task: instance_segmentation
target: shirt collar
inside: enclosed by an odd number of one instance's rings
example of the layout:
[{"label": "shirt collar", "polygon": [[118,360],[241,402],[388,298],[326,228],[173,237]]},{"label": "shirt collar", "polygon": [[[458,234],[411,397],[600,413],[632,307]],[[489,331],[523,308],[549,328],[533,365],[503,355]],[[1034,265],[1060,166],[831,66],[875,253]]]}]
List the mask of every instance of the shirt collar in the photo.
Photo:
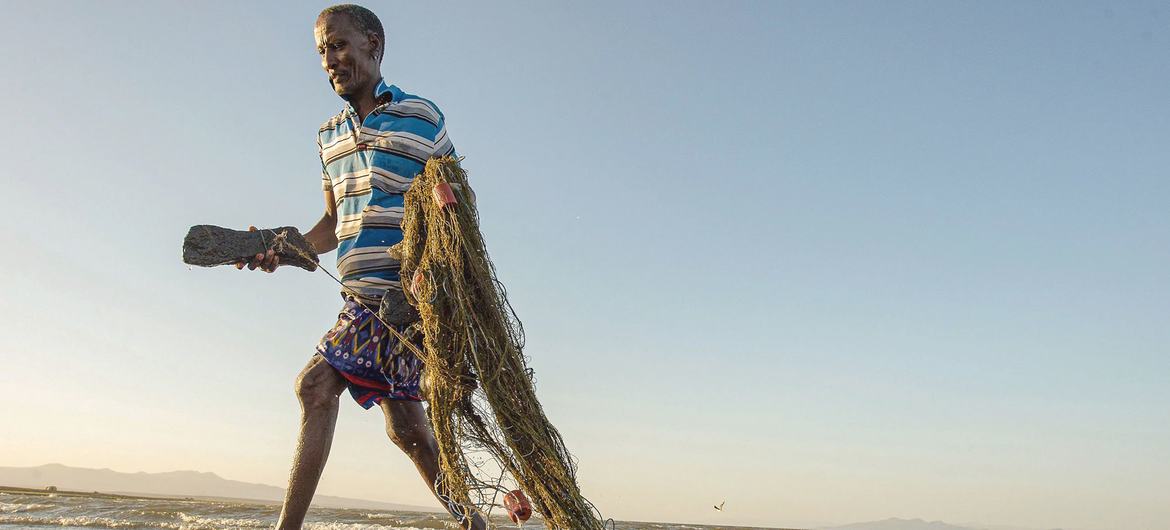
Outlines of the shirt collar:
[{"label": "shirt collar", "polygon": [[396,86],[387,84],[384,78],[381,78],[375,88],[375,100],[381,103],[387,103],[400,100],[403,92]]},{"label": "shirt collar", "polygon": [[[404,93],[396,85],[387,84],[384,78],[381,78],[374,89],[375,101],[378,106],[401,100]],[[346,112],[352,115],[356,116],[356,111],[351,104],[346,103],[345,108]]]}]

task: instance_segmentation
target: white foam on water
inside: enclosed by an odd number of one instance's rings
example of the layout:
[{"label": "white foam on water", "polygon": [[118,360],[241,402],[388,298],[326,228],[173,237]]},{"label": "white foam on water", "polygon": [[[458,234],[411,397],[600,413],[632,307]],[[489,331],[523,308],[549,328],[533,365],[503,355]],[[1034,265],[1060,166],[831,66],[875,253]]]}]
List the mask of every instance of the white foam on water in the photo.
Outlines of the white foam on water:
[{"label": "white foam on water", "polygon": [[367,519],[375,520],[386,519],[400,521],[406,521],[410,520],[417,521],[436,521],[442,518],[448,518],[449,516],[445,514],[433,513],[412,513],[374,512],[364,514]]}]

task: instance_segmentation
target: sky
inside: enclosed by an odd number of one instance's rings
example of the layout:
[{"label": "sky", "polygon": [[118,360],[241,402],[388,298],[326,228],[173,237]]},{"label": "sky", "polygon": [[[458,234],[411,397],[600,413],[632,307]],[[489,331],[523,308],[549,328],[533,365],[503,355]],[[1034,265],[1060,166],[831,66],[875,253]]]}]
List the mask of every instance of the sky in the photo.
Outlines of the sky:
[{"label": "sky", "polygon": [[[524,327],[541,403],[577,458],[582,491],[607,515],[617,519],[805,527],[896,517],[1040,528],[1170,529],[1170,97],[1170,5],[1156,2],[679,2],[381,2],[369,5],[387,26],[386,80],[438,103],[476,191],[487,245]],[[183,266],[181,240],[190,225],[310,227],[322,213],[315,131],[343,105],[328,85],[313,46],[312,25],[324,2],[5,2],[0,36],[2,181],[0,239],[0,466],[67,465],[153,472],[192,468],[238,480],[284,485],[300,416],[292,382],[342,305],[335,284],[324,275],[286,267],[273,275]],[[387,441],[380,416],[343,397],[335,442],[319,493],[428,505],[434,502],[408,460]]]}]

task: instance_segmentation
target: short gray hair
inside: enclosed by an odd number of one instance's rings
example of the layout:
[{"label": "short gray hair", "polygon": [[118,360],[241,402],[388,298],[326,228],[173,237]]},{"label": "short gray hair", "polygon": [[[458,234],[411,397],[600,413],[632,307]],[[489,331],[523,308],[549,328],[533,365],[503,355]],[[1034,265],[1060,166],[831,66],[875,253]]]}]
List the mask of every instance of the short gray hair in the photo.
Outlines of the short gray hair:
[{"label": "short gray hair", "polygon": [[384,28],[378,17],[373,12],[366,8],[355,4],[340,4],[325,8],[319,15],[318,21],[322,20],[330,15],[339,14],[344,14],[350,17],[358,27],[358,29],[366,33],[374,33],[379,39],[382,44],[378,59],[381,61],[385,51],[386,43]]}]

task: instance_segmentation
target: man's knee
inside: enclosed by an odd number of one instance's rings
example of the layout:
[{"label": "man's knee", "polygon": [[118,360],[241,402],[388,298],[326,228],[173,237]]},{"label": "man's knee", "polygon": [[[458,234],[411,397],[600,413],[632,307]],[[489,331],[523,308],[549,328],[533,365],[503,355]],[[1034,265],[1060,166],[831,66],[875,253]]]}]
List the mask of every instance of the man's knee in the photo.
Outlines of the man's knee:
[{"label": "man's knee", "polygon": [[392,442],[405,452],[412,455],[433,453],[437,451],[437,444],[426,425],[420,425],[415,422],[397,421],[392,421],[387,423],[387,434]]},{"label": "man's knee", "polygon": [[316,409],[332,405],[344,389],[344,379],[330,366],[324,362],[311,362],[297,377],[295,383],[295,392],[301,404],[303,409]]},{"label": "man's knee", "polygon": [[409,455],[416,456],[425,456],[437,453],[437,445],[432,437],[419,432],[409,431],[397,431],[392,429],[388,429],[388,434],[391,441],[403,451]]}]

